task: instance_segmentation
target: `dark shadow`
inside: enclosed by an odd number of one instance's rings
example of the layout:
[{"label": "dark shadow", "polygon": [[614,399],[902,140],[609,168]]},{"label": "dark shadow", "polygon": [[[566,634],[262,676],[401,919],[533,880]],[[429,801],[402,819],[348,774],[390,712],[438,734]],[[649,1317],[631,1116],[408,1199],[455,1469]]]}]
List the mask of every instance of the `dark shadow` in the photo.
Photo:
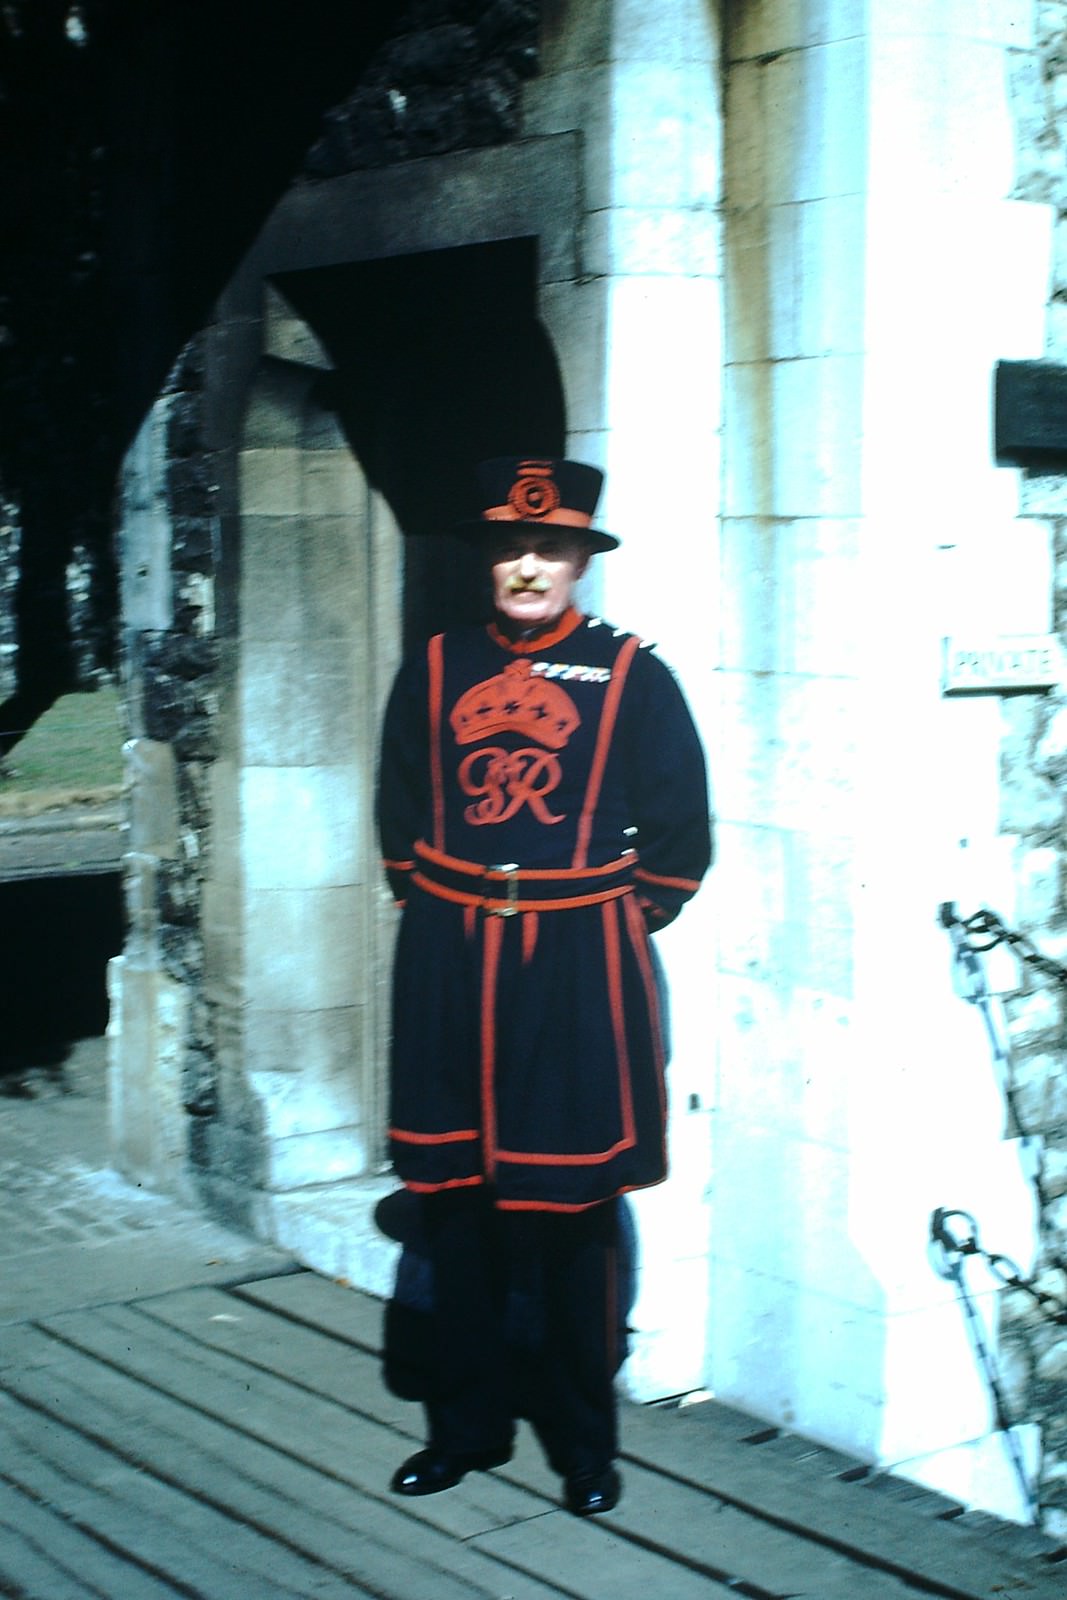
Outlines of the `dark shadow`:
[{"label": "dark shadow", "polygon": [[[354,91],[384,40],[404,23],[397,0],[270,0],[220,0],[205,6],[182,0],[98,0],[76,8],[34,0],[6,8],[0,27],[0,123],[7,160],[0,160],[0,299],[5,327],[0,377],[0,432],[4,490],[18,508],[22,540],[17,590],[18,692],[0,707],[0,755],[60,696],[78,685],[63,584],[71,550],[81,542],[95,557],[94,606],[100,668],[110,670],[118,598],[111,556],[111,505],[120,462],[183,347],[209,318],[211,307],[272,209],[296,176],[328,110]],[[81,47],[73,48],[66,25],[80,13],[85,32]]]},{"label": "dark shadow", "polygon": [[489,600],[470,547],[443,532],[460,519],[478,513],[475,463],[498,454],[561,454],[566,430],[562,385],[552,345],[537,317],[537,240],[518,239],[285,275],[278,280],[281,291],[322,340],[337,368],[324,382],[323,400],[335,411],[370,483],[384,494],[408,539],[405,551],[405,644],[409,646],[444,627],[485,618]]},{"label": "dark shadow", "polygon": [[60,1083],[64,1059],[74,1041],[102,1035],[108,1022],[106,971],[108,961],[121,951],[124,935],[124,911],[121,881],[118,873],[29,880],[0,884],[0,990],[3,996],[3,1028],[0,1037],[0,1095],[26,1094],[26,1079],[41,1076]]}]

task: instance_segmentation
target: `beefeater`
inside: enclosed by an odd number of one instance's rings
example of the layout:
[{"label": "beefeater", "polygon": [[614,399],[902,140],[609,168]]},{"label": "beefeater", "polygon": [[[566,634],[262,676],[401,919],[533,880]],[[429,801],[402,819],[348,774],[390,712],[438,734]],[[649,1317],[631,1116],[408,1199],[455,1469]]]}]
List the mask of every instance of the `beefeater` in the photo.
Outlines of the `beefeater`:
[{"label": "beefeater", "polygon": [[420,1200],[433,1273],[437,1376],[427,1408],[428,1445],[399,1468],[391,1486],[404,1495],[432,1494],[511,1457],[515,1422],[503,1307],[515,1273],[537,1276],[544,1318],[531,1419],[552,1466],[564,1479],[564,1503],[578,1516],[610,1510],[620,1498],[614,1382],[617,1342],[614,1296],[616,1197],[666,1177],[666,1097],[659,999],[649,935],[668,924],[697,889],[712,857],[704,753],[674,675],[640,639],[576,609],[573,591],[593,555],[619,542],[591,525],[603,474],[582,462],[507,456],[481,465],[484,514],[458,531],[480,546],[492,586],[494,621],[440,633],[401,667],[388,704],[381,748],[378,815],[385,870],[403,912],[394,959],[390,1134],[394,1170]]}]

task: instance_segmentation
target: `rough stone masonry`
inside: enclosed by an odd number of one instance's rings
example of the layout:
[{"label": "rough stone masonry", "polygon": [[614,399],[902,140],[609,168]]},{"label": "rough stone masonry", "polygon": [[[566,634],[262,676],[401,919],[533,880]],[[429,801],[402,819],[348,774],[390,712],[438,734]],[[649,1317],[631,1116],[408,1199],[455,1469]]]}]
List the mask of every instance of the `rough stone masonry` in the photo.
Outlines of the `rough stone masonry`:
[{"label": "rough stone masonry", "polygon": [[[211,1010],[203,988],[202,897],[205,865],[212,846],[206,785],[216,751],[218,639],[213,604],[217,539],[216,472],[211,453],[204,448],[204,382],[202,340],[194,338],[175,365],[161,397],[166,473],[163,501],[171,532],[170,561],[174,600],[171,626],[164,631],[142,632],[128,642],[126,671],[131,729],[140,737],[173,750],[178,824],[172,852],[132,868],[126,877],[131,937],[158,942],[163,969],[191,999],[183,1074],[183,1101],[191,1115],[209,1118],[215,1107],[215,1051]],[[392,35],[372,58],[350,96],[327,114],[299,182],[307,183],[423,156],[504,143],[518,135],[519,84],[536,71],[539,10],[536,0],[495,0],[488,6],[464,0],[413,0],[401,9]]]},{"label": "rough stone masonry", "polygon": [[[1067,697],[1062,685],[1046,694],[1005,698],[1001,762],[1001,830],[1016,840],[1018,911],[1022,929],[1043,953],[1063,963],[1067,960]],[[1039,1288],[1062,1299],[1067,1291],[1067,988],[1020,968],[1018,989],[1005,996],[1015,1071],[1012,1093],[1018,1132],[1038,1136],[1041,1154],[1035,1185],[1041,1243],[1035,1282]],[[1051,205],[1057,218],[1045,354],[1050,361],[1067,362],[1067,2],[1044,0],[1037,5],[1039,49],[1033,54],[1019,52],[1012,87],[1018,139],[1017,198]],[[1061,1537],[1067,1533],[1067,1327],[1058,1324],[1029,1296],[1016,1290],[1003,1296],[1002,1331],[1014,1420],[1040,1423],[1043,1445],[1039,1498],[1046,1530]],[[1067,478],[1022,474],[1022,513],[1051,522],[1055,555],[1054,630],[1067,631]]]}]

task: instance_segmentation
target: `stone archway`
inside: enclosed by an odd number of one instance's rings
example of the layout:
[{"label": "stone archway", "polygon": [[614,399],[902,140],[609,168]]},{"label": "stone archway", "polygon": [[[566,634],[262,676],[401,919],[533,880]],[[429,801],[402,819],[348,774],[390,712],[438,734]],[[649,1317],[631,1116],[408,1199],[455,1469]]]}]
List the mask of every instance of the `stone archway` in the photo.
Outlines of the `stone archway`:
[{"label": "stone archway", "polygon": [[[533,373],[551,372],[559,398],[557,436],[539,435],[536,448],[578,455],[609,468],[604,525],[617,527],[632,551],[629,563],[591,581],[585,603],[656,638],[662,620],[697,659],[686,678],[707,701],[708,629],[684,627],[680,614],[709,591],[704,578],[680,596],[662,552],[692,526],[688,486],[669,464],[717,449],[717,283],[701,250],[651,251],[641,207],[631,214],[599,146],[585,141],[593,85],[566,52],[581,43],[568,32],[530,104],[531,136],[501,149],[470,151],[294,188],[271,217],[216,306],[202,349],[204,539],[212,548],[210,633],[217,644],[217,715],[207,706],[210,810],[202,871],[203,994],[195,968],[170,976],[158,942],[146,951],[145,1001],[134,1016],[132,963],[115,978],[132,995],[114,1045],[138,1091],[153,1078],[154,1042],[133,1037],[137,1025],[168,1031],[168,1071],[176,1082],[190,1053],[217,1094],[204,1096],[192,1125],[176,1104],[166,1118],[178,1176],[189,1173],[176,1146],[190,1140],[194,1182],[215,1208],[292,1249],[313,1266],[368,1287],[388,1287],[382,1243],[370,1222],[377,1182],[356,1131],[363,1108],[356,1095],[337,1104],[335,1122],[294,1080],[291,1053],[304,1047],[303,1029],[341,1021],[341,995],[314,989],[304,961],[275,988],[271,960],[310,929],[321,937],[311,906],[353,906],[345,881],[281,882],[242,832],[253,798],[265,800],[262,850],[276,841],[307,772],[285,750],[255,745],[295,715],[285,672],[270,678],[270,663],[311,661],[276,632],[270,598],[273,557],[287,557],[303,504],[333,477],[310,440],[320,426],[330,436],[329,457],[340,439],[318,383],[331,375],[362,492],[387,499],[405,532],[420,531],[424,515],[453,514],[451,467],[532,445],[528,431],[505,440],[487,426],[530,397]],[[167,608],[166,525],[155,503],[167,466],[145,434],[144,576],[127,560],[129,628],[177,633],[184,623]],[[366,305],[376,277],[417,276],[432,257],[434,278],[422,344],[390,345],[379,367],[384,387],[368,371]],[[494,326],[455,346],[451,310],[436,298],[446,262]],[[704,1293],[706,1261],[686,1243],[683,1260],[672,1246],[649,1303]],[[705,1116],[686,1130],[696,1155],[675,1204],[704,1215]],[[460,414],[453,386],[425,381],[429,351],[439,372],[477,372],[482,406]],[[509,262],[510,300],[472,287],[482,255]],[[454,621],[451,596],[439,617],[424,605],[406,607],[410,635]],[[349,380],[375,411],[368,449],[359,408],[343,409]],[[697,1036],[684,1069],[680,1052],[673,1070],[702,1084],[705,1048]],[[616,69],[595,73],[597,106],[610,102]],[[374,432],[385,415],[392,419],[386,456],[376,455]],[[165,745],[157,753],[172,799],[175,754]],[[697,184],[692,197],[711,228],[713,197]],[[692,960],[703,967],[696,921],[690,918]],[[440,565],[423,591],[438,609]],[[714,540],[700,544],[700,571],[708,567]],[[263,907],[279,914],[271,932],[258,919]],[[700,1101],[686,1078],[677,1103]],[[643,1341],[650,1353],[665,1348],[657,1332]],[[457,355],[450,369],[440,361],[443,343]],[[671,1355],[669,1388],[678,1388],[678,1363]],[[665,1393],[661,1379],[650,1373],[644,1387]]]},{"label": "stone archway", "polygon": [[322,386],[329,364],[306,325],[268,288],[265,348],[286,353],[265,355],[252,383],[237,455],[241,551],[228,755],[213,772],[214,852],[205,887],[205,977],[216,1001],[220,1115],[229,1177],[212,1181],[259,1195],[259,1204],[313,1186],[364,1177],[382,1161],[382,1079],[388,1031],[385,993],[393,917],[380,881],[373,829],[373,735],[399,654],[400,550],[395,523],[383,496],[369,486]]},{"label": "stone archway", "polygon": [[[385,1289],[393,1249],[372,1227],[373,1203],[394,1181],[383,1175],[390,952],[396,917],[380,868],[372,812],[377,731],[405,632],[410,642],[454,620],[469,587],[452,571],[471,556],[459,542],[432,540],[434,555],[402,548],[401,532],[433,531],[471,477],[471,455],[516,448],[532,434],[541,448],[560,449],[565,426],[559,370],[536,313],[535,250],[524,240],[410,254],[369,267],[359,261],[262,278],[257,360],[235,370],[247,397],[234,416],[220,615],[226,616],[228,642],[221,671],[220,756],[212,767],[212,850],[204,886],[205,985],[214,1019],[217,1102],[201,1148],[201,1185],[214,1204],[321,1269]],[[448,334],[432,339],[443,304]],[[492,304],[482,290],[488,275],[498,292]],[[460,379],[456,355],[470,351]],[[403,566],[412,569],[406,604]]]}]

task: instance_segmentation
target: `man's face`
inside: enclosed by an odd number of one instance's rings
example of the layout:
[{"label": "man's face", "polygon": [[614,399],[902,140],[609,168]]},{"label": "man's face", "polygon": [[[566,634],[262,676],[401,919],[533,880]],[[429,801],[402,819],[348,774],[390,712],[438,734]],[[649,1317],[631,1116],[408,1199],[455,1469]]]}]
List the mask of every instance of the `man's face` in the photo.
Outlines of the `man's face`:
[{"label": "man's face", "polygon": [[541,627],[555,621],[570,606],[574,587],[588,564],[590,553],[583,540],[562,533],[521,528],[494,536],[488,546],[495,606],[498,613],[522,629]]}]

